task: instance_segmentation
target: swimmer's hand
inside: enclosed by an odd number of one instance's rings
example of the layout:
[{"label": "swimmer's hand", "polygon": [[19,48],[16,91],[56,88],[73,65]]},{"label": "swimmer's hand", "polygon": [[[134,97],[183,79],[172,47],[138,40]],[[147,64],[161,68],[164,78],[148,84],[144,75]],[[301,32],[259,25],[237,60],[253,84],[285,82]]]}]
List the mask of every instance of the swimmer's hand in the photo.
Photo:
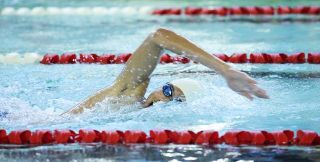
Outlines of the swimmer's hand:
[{"label": "swimmer's hand", "polygon": [[223,75],[225,78],[229,87],[234,91],[241,95],[242,95],[251,100],[253,100],[253,96],[258,96],[256,97],[268,99],[269,97],[266,92],[266,91],[260,88],[256,85],[258,83],[245,73],[237,70],[235,69],[230,68],[223,72]]}]

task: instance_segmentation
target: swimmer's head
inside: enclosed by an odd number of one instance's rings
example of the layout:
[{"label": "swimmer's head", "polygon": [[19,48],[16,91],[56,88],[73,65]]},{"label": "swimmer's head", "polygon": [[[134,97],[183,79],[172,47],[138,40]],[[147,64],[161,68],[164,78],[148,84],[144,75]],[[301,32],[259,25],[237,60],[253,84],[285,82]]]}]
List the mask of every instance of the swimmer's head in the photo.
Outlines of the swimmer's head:
[{"label": "swimmer's head", "polygon": [[145,107],[151,106],[153,103],[161,101],[165,102],[174,101],[172,100],[180,101],[184,101],[191,102],[201,97],[200,93],[204,90],[200,82],[192,79],[186,78],[182,78],[184,79],[177,79],[167,83],[158,89],[152,92],[148,97],[144,104]]}]

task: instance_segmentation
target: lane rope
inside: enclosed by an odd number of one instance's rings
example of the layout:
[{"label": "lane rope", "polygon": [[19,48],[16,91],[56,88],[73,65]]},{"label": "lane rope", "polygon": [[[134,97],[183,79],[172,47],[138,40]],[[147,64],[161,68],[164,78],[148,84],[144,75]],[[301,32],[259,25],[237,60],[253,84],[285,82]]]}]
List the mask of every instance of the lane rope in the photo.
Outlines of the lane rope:
[{"label": "lane rope", "polygon": [[[23,54],[15,53],[9,53],[5,55],[0,55],[0,64],[35,64],[39,63],[47,65],[58,64],[74,64],[78,63],[83,64],[123,64],[127,62],[132,55],[131,53],[111,54],[104,54],[100,55],[96,54],[88,54],[82,53],[78,54],[74,53],[65,53],[61,55],[57,54],[50,54],[40,55],[36,53],[27,53]],[[224,54],[211,54],[217,57],[226,62],[239,64],[238,63],[266,64],[301,64],[305,63],[314,64],[320,64],[320,53],[309,53],[300,52],[291,54],[281,53],[242,53],[235,53],[230,55]],[[195,63],[186,57],[176,56],[172,56],[168,54],[163,54],[160,59],[160,63],[164,64],[173,63],[179,64]]]},{"label": "lane rope", "polygon": [[0,11],[1,15],[31,16],[52,15],[140,15],[156,15],[160,16],[167,15],[175,15],[182,16],[180,15],[193,16],[199,15],[230,16],[245,16],[249,15],[253,16],[266,15],[320,15],[320,6],[298,6],[294,7],[286,6],[279,6],[275,7],[269,6],[245,6],[223,7],[197,7],[175,8],[157,8],[148,6],[136,7],[42,7],[37,7],[30,8],[24,7],[17,8],[9,7],[5,7]]},{"label": "lane rope", "polygon": [[191,144],[204,145],[225,144],[238,146],[239,145],[248,145],[259,146],[272,145],[289,146],[293,145],[304,146],[311,146],[320,145],[320,137],[317,132],[308,130],[298,130],[295,132],[291,130],[284,130],[268,132],[269,131],[248,131],[244,130],[234,131],[228,131],[221,136],[220,137],[218,132],[209,130],[196,132],[188,130],[181,131],[169,130],[150,130],[148,136],[145,132],[137,130],[128,130],[124,131],[116,130],[102,130],[102,131],[90,129],[81,129],[77,132],[69,129],[61,130],[37,130],[33,131],[29,130],[14,130],[8,133],[5,129],[0,129],[0,144],[29,145],[67,144],[70,143],[94,143],[119,144],[135,144],[140,143],[163,144]]}]

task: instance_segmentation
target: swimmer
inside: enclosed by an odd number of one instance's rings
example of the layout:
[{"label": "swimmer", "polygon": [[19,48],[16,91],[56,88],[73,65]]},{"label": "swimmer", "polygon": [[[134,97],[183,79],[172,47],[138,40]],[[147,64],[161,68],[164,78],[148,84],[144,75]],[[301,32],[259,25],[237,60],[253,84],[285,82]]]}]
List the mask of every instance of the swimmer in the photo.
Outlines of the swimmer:
[{"label": "swimmer", "polygon": [[159,89],[155,90],[145,99],[144,96],[150,80],[150,76],[159,62],[163,49],[169,50],[179,55],[188,57],[192,60],[201,64],[215,71],[224,77],[229,87],[234,91],[252,100],[254,96],[261,98],[269,98],[265,90],[262,89],[257,86],[257,82],[246,74],[232,67],[216,57],[206,52],[185,38],[169,30],[160,28],[149,35],[133,54],[127,62],[124,68],[113,84],[97,92],[80,103],[76,106],[63,114],[67,113],[76,114],[82,113],[86,109],[92,109],[97,103],[101,102],[107,98],[113,98],[115,103],[128,104],[133,104],[139,102],[146,108],[159,101],[168,102],[173,100],[184,101],[189,101],[195,99],[203,87],[198,81],[186,78],[174,80],[163,85]]}]

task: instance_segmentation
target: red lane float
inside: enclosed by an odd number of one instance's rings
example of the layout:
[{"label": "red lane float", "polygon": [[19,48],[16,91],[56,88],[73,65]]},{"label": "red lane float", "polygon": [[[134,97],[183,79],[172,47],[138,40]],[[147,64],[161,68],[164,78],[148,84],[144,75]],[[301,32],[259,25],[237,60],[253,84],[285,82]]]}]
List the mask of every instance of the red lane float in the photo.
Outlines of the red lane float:
[{"label": "red lane float", "polygon": [[304,63],[306,62],[305,58],[305,54],[303,53],[296,53],[298,54],[293,54],[288,56],[287,61],[288,59],[288,63],[292,63],[299,64]]},{"label": "red lane float", "polygon": [[70,130],[55,130],[54,133],[54,139],[55,143],[60,144],[73,143],[75,142],[75,138],[76,134],[74,131]]},{"label": "red lane float", "polygon": [[233,7],[229,9],[230,16],[231,15],[274,15],[275,13],[275,9],[273,7],[267,6],[263,7],[259,7],[255,6],[257,7]]},{"label": "red lane float", "polygon": [[237,15],[243,16],[250,15],[282,15],[293,14],[314,15],[320,15],[320,7],[318,6],[298,6],[294,7],[284,6],[279,6],[275,8],[271,6],[237,6],[233,7],[228,7],[230,8],[224,7],[213,8],[195,7],[187,7],[183,10],[178,8],[174,8],[156,9],[151,13],[154,15],[182,15],[183,13],[188,16],[209,15],[216,15],[221,16],[232,15],[230,16]]},{"label": "red lane float", "polygon": [[[309,52],[307,56],[304,52],[290,54],[280,53],[276,54],[260,53],[253,53],[249,54],[249,58],[246,53],[236,53],[230,56],[223,54],[212,54],[225,62],[236,63],[243,63],[266,64],[285,64],[283,63],[298,64],[306,63],[315,64],[320,64],[320,53],[310,53]],[[131,53],[124,53],[119,55],[109,54],[100,55],[94,54],[81,54],[78,60],[76,54],[67,53],[60,56],[56,54],[48,54],[44,55],[40,63],[48,65],[51,64],[72,64],[76,63],[89,64],[93,63],[106,64],[124,64],[129,60],[132,55]],[[177,56],[171,56],[168,54],[163,54],[160,59],[160,63],[164,64],[169,63],[180,63],[185,64],[190,63],[190,59],[185,57]]]},{"label": "red lane float", "polygon": [[122,64],[127,62],[131,56],[133,54],[129,53],[127,54],[120,54],[120,55],[116,57],[115,62],[117,64]]},{"label": "red lane float", "polygon": [[6,130],[0,129],[0,144],[3,144],[8,143],[8,139],[7,135]]},{"label": "red lane float", "polygon": [[198,15],[202,14],[203,9],[201,8],[187,7],[184,12],[186,16],[187,15],[192,15],[190,16]]},{"label": "red lane float", "polygon": [[106,54],[104,55],[98,56],[97,61],[98,62],[101,64],[111,64],[115,63],[116,56],[111,54]]},{"label": "red lane float", "polygon": [[60,56],[60,60],[59,63],[62,64],[75,64],[76,62],[76,54],[72,53],[65,53]]},{"label": "red lane float", "polygon": [[173,63],[174,62],[174,58],[172,57],[168,54],[163,54],[165,55],[162,55],[160,59],[160,63]]},{"label": "red lane float", "polygon": [[267,57],[270,55],[264,54],[250,54],[250,57],[249,62],[252,63],[258,63],[262,64],[267,63],[271,63],[271,58]]},{"label": "red lane float", "polygon": [[168,134],[169,132],[169,137],[171,142],[175,144],[190,144],[194,143],[194,141],[195,133],[191,131],[169,131]]},{"label": "red lane float", "polygon": [[149,133],[150,134],[149,141],[150,143],[159,144],[167,144],[171,142],[170,135],[170,130],[150,130]]},{"label": "red lane float", "polygon": [[247,61],[247,55],[244,53],[240,53],[238,54],[234,54],[229,57],[228,61],[232,63],[246,63]]},{"label": "red lane float", "polygon": [[293,136],[294,134],[293,132],[288,130],[284,130],[284,131],[271,132],[261,131],[233,131],[227,132],[222,136],[222,140],[227,144],[234,145],[240,145],[244,144],[249,145],[288,145],[293,144],[294,140]]},{"label": "red lane float", "polygon": [[222,144],[222,143],[230,145],[252,145],[256,146],[269,145],[298,145],[309,146],[320,145],[320,136],[315,131],[302,130],[298,130],[295,137],[294,131],[289,130],[275,131],[271,132],[263,131],[247,131],[243,130],[235,131],[229,131],[220,137],[217,131],[204,131],[194,132],[189,130],[183,131],[161,130],[150,130],[150,135],[148,136],[145,132],[137,130],[128,130],[124,132],[116,130],[114,131],[109,131],[105,130],[101,131],[89,129],[80,129],[77,133],[71,130],[56,130],[52,131],[48,130],[38,130],[34,131],[26,130],[15,130],[7,134],[6,130],[1,129],[0,132],[0,144],[7,144],[24,145],[28,144],[35,145],[58,144],[79,143],[95,143],[99,142],[109,144],[132,144],[141,143],[164,144],[174,143],[175,144],[195,144],[204,145]]},{"label": "red lane float", "polygon": [[124,141],[126,144],[135,143],[145,143],[147,139],[147,136],[145,132],[141,131],[133,131],[127,130],[126,132],[125,130],[123,137],[124,137]]},{"label": "red lane float", "polygon": [[53,143],[54,141],[53,133],[49,130],[37,130],[33,132],[32,133],[29,140],[30,144],[37,144],[35,145],[46,144]]},{"label": "red lane float", "polygon": [[79,132],[78,136],[76,138],[77,141],[81,143],[87,143],[100,142],[101,140],[101,134],[100,132],[96,130],[80,129]]},{"label": "red lane float", "polygon": [[277,131],[269,133],[272,135],[272,136],[275,142],[275,144],[280,145],[289,145],[294,143],[294,132],[289,130],[286,130],[282,131]]},{"label": "red lane float", "polygon": [[314,145],[320,145],[320,138],[318,134],[316,132],[312,131],[303,130],[299,130],[297,131],[296,144],[299,145],[307,145],[305,146]]},{"label": "red lane float", "polygon": [[285,6],[280,6],[277,8],[277,12],[279,15],[288,14],[292,14],[292,11],[291,7]]},{"label": "red lane float", "polygon": [[229,61],[229,56],[228,56],[225,54],[212,54],[215,56],[222,60],[222,61],[227,62]]},{"label": "red lane float", "polygon": [[80,58],[78,60],[79,63],[90,63],[88,64],[92,63],[96,63],[98,60],[98,55],[94,54],[80,54]]},{"label": "red lane float", "polygon": [[167,9],[157,9],[152,12],[153,15],[181,15],[182,13],[182,9],[176,8],[171,8]]},{"label": "red lane float", "polygon": [[320,64],[320,53],[308,53],[308,60],[307,58],[308,63],[313,64]]},{"label": "red lane float", "polygon": [[39,62],[42,64],[48,64],[46,65],[51,64],[55,64],[59,63],[59,55],[57,54],[45,54],[41,61]]},{"label": "red lane float", "polygon": [[175,63],[179,63],[186,64],[190,62],[190,59],[185,57],[176,57],[173,59]]},{"label": "red lane float", "polygon": [[196,134],[194,143],[197,144],[217,144],[221,143],[221,140],[219,139],[219,135],[217,131],[201,131]]},{"label": "red lane float", "polygon": [[121,143],[123,142],[124,134],[122,131],[102,131],[101,134],[101,142],[108,144],[116,144]]},{"label": "red lane float", "polygon": [[8,135],[8,140],[10,144],[15,144],[19,145],[24,144],[28,144],[29,142],[30,137],[31,135],[31,131],[29,130],[19,130],[15,131],[11,131]]}]

